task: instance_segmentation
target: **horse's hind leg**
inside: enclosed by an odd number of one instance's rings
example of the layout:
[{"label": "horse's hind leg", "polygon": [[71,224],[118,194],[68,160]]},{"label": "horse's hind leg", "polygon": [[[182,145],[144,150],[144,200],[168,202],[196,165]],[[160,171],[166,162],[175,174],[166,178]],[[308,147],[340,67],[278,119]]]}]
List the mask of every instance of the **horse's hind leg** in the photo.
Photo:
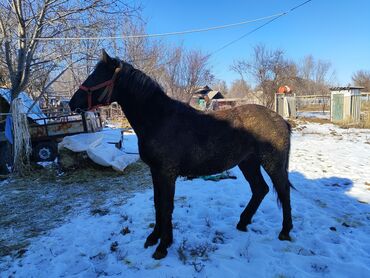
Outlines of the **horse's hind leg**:
[{"label": "horse's hind leg", "polygon": [[288,178],[288,173],[286,167],[282,166],[275,167],[279,164],[272,166],[268,165],[267,167],[264,167],[271,179],[280,201],[282,205],[283,213],[283,218],[282,229],[279,235],[279,240],[291,240],[289,233],[292,228],[293,228],[291,212],[290,195],[290,187],[291,185]]},{"label": "horse's hind leg", "polygon": [[261,173],[260,165],[259,160],[255,157],[250,158],[250,159],[243,161],[238,165],[244,176],[249,183],[252,191],[252,196],[247,206],[244,210],[240,216],[240,220],[237,225],[237,229],[243,231],[247,231],[247,225],[251,223],[252,218],[266,194],[268,193],[269,189]]}]

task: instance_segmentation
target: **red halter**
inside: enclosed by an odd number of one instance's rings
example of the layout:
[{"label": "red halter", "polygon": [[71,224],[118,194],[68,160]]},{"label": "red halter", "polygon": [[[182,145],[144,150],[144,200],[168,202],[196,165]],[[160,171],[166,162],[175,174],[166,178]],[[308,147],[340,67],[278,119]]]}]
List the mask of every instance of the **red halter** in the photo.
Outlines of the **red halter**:
[{"label": "red halter", "polygon": [[[112,102],[110,102],[114,86],[114,83],[116,79],[119,72],[121,71],[122,67],[117,67],[111,79],[102,83],[99,84],[91,87],[87,87],[82,85],[79,86],[79,90],[80,89],[87,92],[88,110],[104,105],[108,105]],[[98,102],[102,102],[105,97],[107,96],[106,101],[105,103],[99,103],[98,105],[92,106],[92,92],[100,89],[106,87],[102,94],[98,97]]]}]

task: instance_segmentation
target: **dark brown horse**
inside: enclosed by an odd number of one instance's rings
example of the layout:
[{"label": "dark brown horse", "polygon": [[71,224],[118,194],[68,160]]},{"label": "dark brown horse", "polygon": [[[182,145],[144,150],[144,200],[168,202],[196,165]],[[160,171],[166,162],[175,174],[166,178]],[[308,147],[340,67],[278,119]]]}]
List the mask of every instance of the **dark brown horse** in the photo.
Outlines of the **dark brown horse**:
[{"label": "dark brown horse", "polygon": [[154,245],[161,239],[152,258],[161,259],[167,255],[167,248],[173,243],[172,224],[172,214],[174,206],[175,182],[178,176],[198,176],[218,173],[237,165],[249,183],[252,191],[252,198],[240,216],[240,220],[236,226],[239,231],[247,231],[247,227],[269,188],[261,173],[261,166],[265,169],[271,179],[283,209],[283,220],[282,229],[279,235],[279,240],[290,240],[289,232],[292,228],[290,197],[290,184],[287,173],[290,147],[290,125],[276,113],[262,106],[256,105],[246,105],[227,110],[208,113],[200,112],[183,103],[169,98],[156,82],[139,70],[124,62],[109,57],[104,50],[102,59],[70,101],[71,110],[85,110],[95,106],[115,101],[120,104],[126,116],[137,135],[140,155],[143,161],[150,166],[154,188],[154,199],[156,224],[151,234],[147,237],[144,248]]}]

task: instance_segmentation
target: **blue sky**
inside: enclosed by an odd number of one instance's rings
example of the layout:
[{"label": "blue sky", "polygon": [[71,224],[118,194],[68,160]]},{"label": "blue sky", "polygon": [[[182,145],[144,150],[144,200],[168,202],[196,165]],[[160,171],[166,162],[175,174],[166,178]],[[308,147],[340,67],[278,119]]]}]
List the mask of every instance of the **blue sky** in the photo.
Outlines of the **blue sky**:
[{"label": "blue sky", "polygon": [[[271,49],[282,48],[285,52],[287,57],[297,61],[311,53],[315,58],[330,61],[336,77],[335,82],[342,85],[346,85],[351,82],[351,77],[354,72],[361,69],[370,70],[370,0],[313,0],[312,2],[279,19],[212,56],[209,62],[217,78],[230,82],[239,77],[229,69],[234,60],[250,57],[254,45],[262,43]],[[253,19],[286,11],[305,0],[269,0],[205,1],[177,1],[155,0],[143,0],[144,16],[147,21],[147,33],[158,33],[210,27]],[[200,49],[205,53],[211,53],[221,47],[255,28],[264,22],[259,22],[251,24],[222,30],[210,31],[205,33],[191,34],[165,38],[169,43],[182,44],[186,47]]]}]

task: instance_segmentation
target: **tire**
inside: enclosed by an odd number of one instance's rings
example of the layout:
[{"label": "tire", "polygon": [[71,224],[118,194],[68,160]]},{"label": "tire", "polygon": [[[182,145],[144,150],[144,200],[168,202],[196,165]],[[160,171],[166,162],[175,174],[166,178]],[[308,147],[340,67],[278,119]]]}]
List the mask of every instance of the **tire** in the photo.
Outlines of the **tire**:
[{"label": "tire", "polygon": [[35,161],[39,162],[48,161],[54,161],[58,154],[57,145],[57,143],[52,141],[43,141],[45,142],[40,142],[36,144],[36,145],[33,149],[33,154]]}]

